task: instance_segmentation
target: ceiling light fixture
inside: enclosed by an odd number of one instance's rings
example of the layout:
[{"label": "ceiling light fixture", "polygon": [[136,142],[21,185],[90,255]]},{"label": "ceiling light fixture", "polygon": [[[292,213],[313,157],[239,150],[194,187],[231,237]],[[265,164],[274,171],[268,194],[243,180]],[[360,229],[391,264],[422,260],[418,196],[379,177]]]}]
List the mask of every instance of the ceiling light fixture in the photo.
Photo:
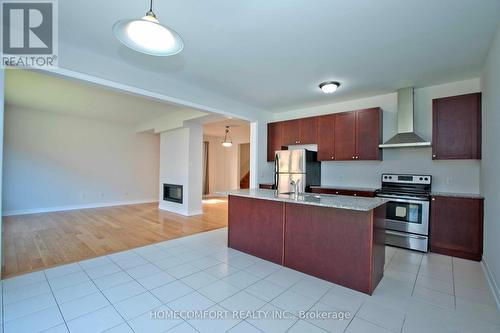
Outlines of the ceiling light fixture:
[{"label": "ceiling light fixture", "polygon": [[231,147],[232,145],[232,140],[230,134],[229,135],[230,130],[230,126],[225,126],[225,132],[224,141],[222,142],[222,146],[227,147]]},{"label": "ceiling light fixture", "polygon": [[174,55],[182,51],[184,44],[179,34],[172,29],[160,24],[153,11],[153,0],[150,0],[150,5],[149,10],[144,17],[137,19],[126,19],[116,22],[113,27],[113,31],[117,39],[126,46],[136,51],[155,56],[169,56]]},{"label": "ceiling light fixture", "polygon": [[324,93],[329,94],[333,93],[340,87],[340,83],[336,81],[328,81],[320,84],[319,87]]}]

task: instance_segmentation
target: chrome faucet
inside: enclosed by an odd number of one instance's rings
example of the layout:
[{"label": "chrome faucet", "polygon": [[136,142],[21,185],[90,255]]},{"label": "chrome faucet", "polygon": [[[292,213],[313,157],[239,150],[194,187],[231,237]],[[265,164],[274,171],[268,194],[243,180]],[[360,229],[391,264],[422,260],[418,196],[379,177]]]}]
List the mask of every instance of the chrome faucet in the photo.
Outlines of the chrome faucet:
[{"label": "chrome faucet", "polygon": [[296,180],[291,180],[290,185],[294,186],[293,187],[293,191],[296,197],[297,196],[299,195],[299,184],[300,180],[298,179]]}]

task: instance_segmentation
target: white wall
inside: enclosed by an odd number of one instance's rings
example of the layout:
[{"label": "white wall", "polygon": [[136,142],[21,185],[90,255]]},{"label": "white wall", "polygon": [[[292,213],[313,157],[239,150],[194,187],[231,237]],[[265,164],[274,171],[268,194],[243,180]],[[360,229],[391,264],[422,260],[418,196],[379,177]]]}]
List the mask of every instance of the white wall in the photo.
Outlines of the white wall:
[{"label": "white wall", "polygon": [[232,147],[224,147],[220,144],[225,138],[221,137],[205,135],[203,140],[209,142],[209,190],[210,194],[214,194],[217,192],[221,192],[238,189],[240,180],[239,175],[239,144],[244,143],[249,143],[250,141],[249,131],[247,130],[235,131],[231,133],[233,143]]},{"label": "white wall", "polygon": [[[479,193],[480,175],[480,161],[432,161],[431,148],[414,148],[410,149],[385,149],[383,162],[322,162],[322,185],[373,187],[380,187],[380,175],[384,172],[402,172],[431,174],[434,178],[433,188],[437,191]],[[389,140],[396,132],[397,93],[383,95],[292,111],[276,114],[273,120],[281,120],[347,111],[378,106],[383,109],[383,140]],[[464,81],[454,82],[436,86],[415,89],[415,131],[430,142],[432,138],[432,99],[442,97],[480,91],[480,79],[472,79]],[[261,182],[272,182],[272,163],[268,163],[265,175],[261,178]]]},{"label": "white wall", "polygon": [[100,206],[128,203],[157,201],[158,195],[157,191],[159,158],[159,135],[146,133],[138,134],[133,128],[108,122],[36,110],[29,110],[7,105],[5,116],[4,156],[3,175],[3,195],[4,215]]},{"label": "white wall", "polygon": [[202,202],[202,129],[200,124],[190,124],[189,126],[161,133],[160,148],[160,175],[159,188],[160,198],[163,198],[163,183],[175,184],[183,186],[183,204],[160,200],[159,208],[184,215],[194,215],[202,213],[201,200]]},{"label": "white wall", "polygon": [[500,188],[500,180],[497,173],[500,169],[500,96],[500,25],[497,30],[495,38],[490,50],[483,73],[481,82],[483,91],[482,102],[483,109],[482,116],[483,131],[482,150],[483,157],[481,170],[482,174],[482,181],[481,183],[482,191],[485,197],[484,218],[484,255],[483,259],[493,285],[497,298],[497,302],[500,298],[500,244],[499,240],[500,236],[500,198],[499,194]]}]

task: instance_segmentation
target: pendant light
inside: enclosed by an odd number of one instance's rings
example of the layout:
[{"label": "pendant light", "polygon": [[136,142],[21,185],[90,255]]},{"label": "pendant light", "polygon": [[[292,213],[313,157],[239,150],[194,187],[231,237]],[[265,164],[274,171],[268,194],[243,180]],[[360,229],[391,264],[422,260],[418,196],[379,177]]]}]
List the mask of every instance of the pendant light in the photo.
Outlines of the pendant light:
[{"label": "pendant light", "polygon": [[231,147],[232,145],[232,140],[230,134],[229,135],[230,130],[230,126],[225,126],[225,132],[224,141],[222,142],[222,146],[227,147]]},{"label": "pendant light", "polygon": [[113,27],[113,31],[117,39],[126,46],[136,51],[155,56],[169,56],[174,55],[182,51],[184,44],[179,34],[172,29],[166,26],[160,24],[153,11],[153,0],[150,0],[150,5],[149,10],[144,17],[137,19],[126,19],[116,22]]}]

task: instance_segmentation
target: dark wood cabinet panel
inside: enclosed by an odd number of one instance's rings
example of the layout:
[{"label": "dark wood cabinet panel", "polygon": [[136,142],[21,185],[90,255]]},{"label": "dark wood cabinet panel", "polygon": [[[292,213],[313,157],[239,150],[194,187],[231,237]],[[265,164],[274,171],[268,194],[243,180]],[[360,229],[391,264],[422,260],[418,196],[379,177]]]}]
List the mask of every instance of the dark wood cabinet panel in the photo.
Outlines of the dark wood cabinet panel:
[{"label": "dark wood cabinet panel", "polygon": [[228,234],[228,246],[237,250],[239,250],[269,261],[282,265],[283,261],[284,217],[284,203],[275,201],[254,199],[234,196],[229,196],[228,209],[228,218],[230,222],[230,226]]},{"label": "dark wood cabinet panel", "polygon": [[292,204],[286,204],[285,253],[284,260],[287,267],[360,291],[371,294],[382,277],[385,257],[384,230],[385,206],[380,207],[373,211],[365,212]]},{"label": "dark wood cabinet panel", "polygon": [[308,117],[310,118],[306,118],[300,119],[299,125],[300,131],[299,140],[299,144],[315,144],[317,139],[318,127],[318,118],[316,117]]},{"label": "dark wood cabinet panel", "polygon": [[382,138],[381,113],[382,112],[380,108],[371,108],[373,109],[368,109],[356,111],[356,160],[380,160],[381,158],[382,151],[379,147]]},{"label": "dark wood cabinet panel", "polygon": [[334,160],[335,153],[334,146],[334,133],[335,119],[335,115],[328,115],[324,116],[318,117],[318,131],[317,140],[318,150],[317,157],[319,161],[329,161]]},{"label": "dark wood cabinet panel", "polygon": [[298,120],[291,120],[282,122],[282,127],[283,125],[282,131],[283,131],[282,135],[283,141],[282,140],[283,145],[292,145],[299,144],[300,134],[300,120],[296,119]]},{"label": "dark wood cabinet panel", "polygon": [[433,196],[431,202],[430,239],[430,245],[431,251],[443,254],[474,260],[480,261],[482,257],[483,247],[483,199],[477,199],[441,196]]},{"label": "dark wood cabinet panel", "polygon": [[318,144],[318,160],[323,161],[337,160],[341,161],[366,160],[382,160],[382,151],[379,147],[382,137],[382,111],[379,107],[361,110],[339,113],[316,117],[311,117],[268,124],[268,161],[274,161],[274,151],[284,146],[303,144]]},{"label": "dark wood cabinet panel", "polygon": [[311,190],[312,193],[324,194],[339,195],[353,196],[366,197],[375,197],[375,192],[371,191],[362,191],[354,190],[342,189],[328,188],[312,187]]},{"label": "dark wood cabinet panel", "polygon": [[473,93],[464,95],[435,99],[433,101],[433,159],[481,159],[481,93]]},{"label": "dark wood cabinet panel", "polygon": [[281,150],[282,145],[282,128],[283,126],[281,122],[277,122],[275,123],[268,123],[267,130],[267,161],[274,161],[275,157],[275,150]]},{"label": "dark wood cabinet panel", "polygon": [[346,112],[342,113],[336,114],[334,129],[334,142],[335,160],[354,160],[356,153],[356,112]]}]

